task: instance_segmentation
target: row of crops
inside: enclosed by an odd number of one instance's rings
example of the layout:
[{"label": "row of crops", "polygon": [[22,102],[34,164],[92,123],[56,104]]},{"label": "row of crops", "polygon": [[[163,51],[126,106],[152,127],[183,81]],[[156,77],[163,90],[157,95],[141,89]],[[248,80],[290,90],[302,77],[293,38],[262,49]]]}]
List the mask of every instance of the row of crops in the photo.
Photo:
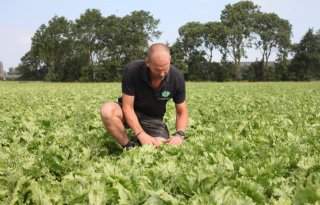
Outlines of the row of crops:
[{"label": "row of crops", "polygon": [[[124,150],[106,133],[100,119],[99,110],[102,103],[116,100],[121,92],[120,83],[85,84],[79,83],[0,82],[0,204],[196,204],[320,204],[320,86],[319,82],[303,83],[187,83],[187,100],[189,115],[188,137],[181,147],[173,147],[164,145],[157,149],[150,146],[138,147],[128,151]],[[173,103],[169,102],[165,119],[172,134],[175,126],[175,112]]]}]

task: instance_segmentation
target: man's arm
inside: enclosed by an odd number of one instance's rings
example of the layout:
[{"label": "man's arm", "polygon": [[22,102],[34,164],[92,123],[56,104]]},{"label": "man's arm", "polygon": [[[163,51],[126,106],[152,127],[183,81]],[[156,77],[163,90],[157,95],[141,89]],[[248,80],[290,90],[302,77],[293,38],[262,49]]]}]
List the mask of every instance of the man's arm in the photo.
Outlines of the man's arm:
[{"label": "man's arm", "polygon": [[161,145],[158,143],[160,142],[155,141],[154,138],[145,133],[141,126],[139,122],[136,114],[134,110],[134,96],[123,94],[122,97],[122,109],[127,123],[133,131],[138,138],[142,145],[143,144],[149,144],[157,146]]},{"label": "man's arm", "polygon": [[188,115],[186,103],[186,101],[184,101],[184,102],[180,104],[176,104],[176,131],[181,131],[185,132],[187,127]]},{"label": "man's arm", "polygon": [[[186,103],[186,99],[183,103],[177,104],[175,105],[176,109],[176,132],[181,131],[185,132],[187,127],[188,115]],[[179,136],[173,136],[168,142],[169,144],[173,144],[178,145],[182,144],[183,139]]]}]

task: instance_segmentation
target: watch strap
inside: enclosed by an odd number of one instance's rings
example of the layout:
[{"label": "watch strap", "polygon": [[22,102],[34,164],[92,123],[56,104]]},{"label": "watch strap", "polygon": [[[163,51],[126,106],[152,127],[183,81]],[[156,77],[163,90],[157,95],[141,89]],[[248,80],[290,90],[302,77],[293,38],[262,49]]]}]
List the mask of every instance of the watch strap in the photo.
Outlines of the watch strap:
[{"label": "watch strap", "polygon": [[177,137],[177,135],[181,137],[183,140],[185,137],[185,132],[180,130],[181,131],[177,131],[175,134]]}]

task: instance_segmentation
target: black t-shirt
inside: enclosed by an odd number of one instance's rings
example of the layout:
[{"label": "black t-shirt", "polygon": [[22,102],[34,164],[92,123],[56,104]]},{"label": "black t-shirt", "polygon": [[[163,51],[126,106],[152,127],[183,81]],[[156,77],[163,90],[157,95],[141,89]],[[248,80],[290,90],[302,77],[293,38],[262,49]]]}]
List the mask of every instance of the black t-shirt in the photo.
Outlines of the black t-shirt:
[{"label": "black t-shirt", "polygon": [[[166,104],[168,100],[172,98],[175,103],[178,104],[184,102],[186,96],[185,85],[185,81],[182,73],[175,66],[171,65],[170,66],[169,72],[162,82],[159,88],[155,90],[151,85],[151,81],[149,75],[149,70],[146,64],[143,60],[137,60],[128,64],[125,68],[123,73],[122,84],[122,92],[127,95],[135,96],[134,101],[134,110],[142,113],[149,116],[158,118],[162,120],[166,110]],[[119,98],[119,102],[121,103],[123,99]]]}]

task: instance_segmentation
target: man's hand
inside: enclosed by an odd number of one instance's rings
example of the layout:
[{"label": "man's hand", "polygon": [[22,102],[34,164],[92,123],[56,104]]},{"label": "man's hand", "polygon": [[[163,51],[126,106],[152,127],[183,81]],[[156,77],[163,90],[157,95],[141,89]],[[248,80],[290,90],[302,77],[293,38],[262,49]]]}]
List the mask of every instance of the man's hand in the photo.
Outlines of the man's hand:
[{"label": "man's hand", "polygon": [[153,145],[157,147],[159,147],[165,140],[166,139],[160,140],[162,139],[158,139],[158,137],[152,137],[146,133],[144,132],[142,133],[138,136],[138,138],[139,140],[142,145],[147,144]]},{"label": "man's hand", "polygon": [[166,139],[162,137],[153,137],[155,141],[158,141],[156,142],[162,144],[167,142],[167,139]]},{"label": "man's hand", "polygon": [[182,144],[183,143],[183,139],[181,137],[177,136],[174,136],[170,137],[168,140],[167,138],[167,143],[171,145],[177,145],[178,146]]}]

